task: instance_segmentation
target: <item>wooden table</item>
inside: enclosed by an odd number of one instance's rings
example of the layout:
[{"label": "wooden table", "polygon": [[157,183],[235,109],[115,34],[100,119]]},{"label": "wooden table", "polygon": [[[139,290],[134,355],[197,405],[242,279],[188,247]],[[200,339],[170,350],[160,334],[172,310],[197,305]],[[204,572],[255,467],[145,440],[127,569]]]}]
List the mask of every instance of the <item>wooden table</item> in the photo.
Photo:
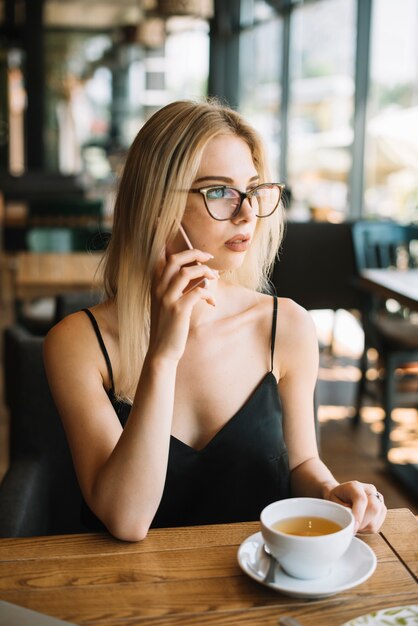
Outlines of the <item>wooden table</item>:
[{"label": "wooden table", "polygon": [[76,252],[68,253],[42,253],[24,252],[16,255],[15,260],[15,274],[14,281],[16,298],[22,300],[51,296],[70,291],[84,291],[89,290],[93,287],[99,287],[101,283],[101,274],[98,268],[103,253]]},{"label": "wooden table", "polygon": [[360,276],[358,282],[358,286],[362,289],[384,298],[393,298],[405,306],[418,311],[418,269],[401,270],[393,269],[368,269],[360,272]]},{"label": "wooden table", "polygon": [[259,529],[259,523],[249,523],[152,530],[144,541],[139,543],[123,543],[103,534],[7,539],[0,540],[0,599],[52,615],[79,625],[134,626],[276,626],[279,616],[286,614],[298,617],[304,626],[336,626],[359,615],[384,607],[418,603],[418,522],[408,509],[390,510],[381,533],[360,537],[376,552],[378,563],[375,573],[363,584],[343,593],[323,599],[307,601],[284,596],[252,580],[243,573],[237,564],[237,548],[243,540]]}]

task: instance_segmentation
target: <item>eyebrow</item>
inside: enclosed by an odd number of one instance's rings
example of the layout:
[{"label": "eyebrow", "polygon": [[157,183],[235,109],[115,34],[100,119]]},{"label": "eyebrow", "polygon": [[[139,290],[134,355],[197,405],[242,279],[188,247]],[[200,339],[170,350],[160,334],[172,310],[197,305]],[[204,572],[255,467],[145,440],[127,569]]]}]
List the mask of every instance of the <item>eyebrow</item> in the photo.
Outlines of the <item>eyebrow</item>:
[{"label": "eyebrow", "polygon": [[[207,176],[201,177],[195,180],[193,184],[200,183],[202,182],[215,180],[218,181],[222,181],[230,184],[233,183],[233,179],[226,177],[213,175],[215,176]],[[257,174],[249,179],[249,182],[255,181],[259,179],[259,175]]]}]

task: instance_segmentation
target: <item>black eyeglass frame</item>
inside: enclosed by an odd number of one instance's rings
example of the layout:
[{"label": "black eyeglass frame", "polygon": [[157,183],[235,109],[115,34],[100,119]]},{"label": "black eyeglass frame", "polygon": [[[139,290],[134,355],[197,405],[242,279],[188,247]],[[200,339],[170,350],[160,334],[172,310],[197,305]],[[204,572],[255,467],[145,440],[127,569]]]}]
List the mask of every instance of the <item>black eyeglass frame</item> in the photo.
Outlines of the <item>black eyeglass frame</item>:
[{"label": "black eyeglass frame", "polygon": [[[212,185],[207,187],[196,189],[189,189],[187,193],[199,193],[203,196],[205,207],[211,217],[218,221],[227,221],[235,218],[239,213],[245,199],[247,199],[251,202],[251,198],[258,189],[274,185],[279,188],[279,197],[276,205],[272,211],[266,215],[256,215],[259,219],[271,216],[277,209],[283,196],[283,192],[285,188],[285,184],[279,183],[263,183],[251,189],[247,192],[243,192],[236,188],[228,185]],[[214,189],[231,189],[237,192],[240,197],[240,202],[237,208],[230,217],[224,218],[215,217],[210,210],[207,203],[207,193]]]}]

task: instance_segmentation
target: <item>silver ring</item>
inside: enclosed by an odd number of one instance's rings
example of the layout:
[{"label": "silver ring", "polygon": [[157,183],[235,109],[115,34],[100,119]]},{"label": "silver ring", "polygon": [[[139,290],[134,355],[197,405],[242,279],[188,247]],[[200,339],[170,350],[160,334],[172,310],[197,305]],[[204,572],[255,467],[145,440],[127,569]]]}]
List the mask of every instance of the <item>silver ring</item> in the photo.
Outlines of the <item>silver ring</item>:
[{"label": "silver ring", "polygon": [[377,490],[375,494],[374,494],[377,499],[381,502],[383,502],[383,499],[381,494],[380,494]]}]

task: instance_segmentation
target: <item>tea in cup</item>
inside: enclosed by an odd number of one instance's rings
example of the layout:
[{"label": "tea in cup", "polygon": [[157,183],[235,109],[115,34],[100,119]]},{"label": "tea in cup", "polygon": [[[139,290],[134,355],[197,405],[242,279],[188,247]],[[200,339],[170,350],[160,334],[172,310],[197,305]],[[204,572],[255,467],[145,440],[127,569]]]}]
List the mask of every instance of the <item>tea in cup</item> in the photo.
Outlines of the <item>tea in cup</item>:
[{"label": "tea in cup", "polygon": [[263,538],[266,544],[285,572],[294,577],[304,579],[313,579],[327,576],[331,571],[334,564],[346,551],[349,547],[354,534],[354,517],[350,509],[334,502],[315,498],[290,498],[272,503],[263,509],[260,519]]}]

